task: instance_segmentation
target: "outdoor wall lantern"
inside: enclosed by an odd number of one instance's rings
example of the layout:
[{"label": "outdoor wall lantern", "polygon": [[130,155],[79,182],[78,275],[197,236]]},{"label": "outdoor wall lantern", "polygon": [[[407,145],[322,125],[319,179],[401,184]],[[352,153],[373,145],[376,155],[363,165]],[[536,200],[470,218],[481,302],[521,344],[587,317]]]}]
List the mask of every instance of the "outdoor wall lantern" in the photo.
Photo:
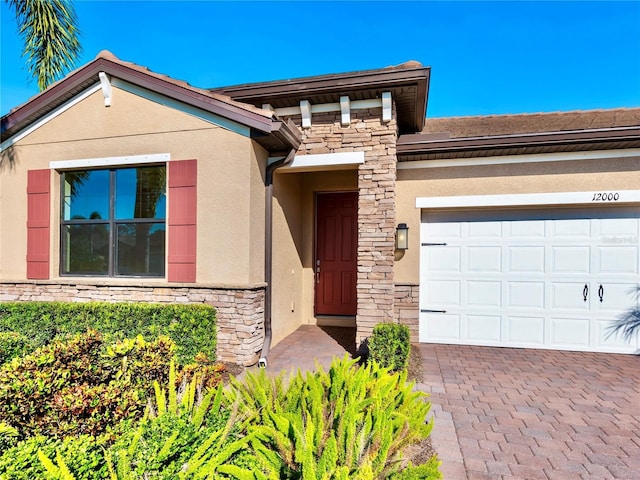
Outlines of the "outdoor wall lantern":
[{"label": "outdoor wall lantern", "polygon": [[409,229],[406,223],[401,223],[397,225],[396,236],[396,250],[408,250],[408,231]]}]

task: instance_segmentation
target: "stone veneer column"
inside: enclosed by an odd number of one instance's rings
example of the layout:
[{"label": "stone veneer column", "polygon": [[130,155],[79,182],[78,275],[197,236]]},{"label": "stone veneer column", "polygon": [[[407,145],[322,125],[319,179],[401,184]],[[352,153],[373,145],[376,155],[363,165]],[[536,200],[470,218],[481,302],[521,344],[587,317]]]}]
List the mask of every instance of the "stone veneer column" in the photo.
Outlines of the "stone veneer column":
[{"label": "stone veneer column", "polygon": [[359,205],[358,212],[358,257],[357,296],[358,300],[356,344],[360,349],[363,343],[371,334],[375,325],[381,322],[395,322],[393,273],[394,265],[396,216],[395,211],[396,158],[397,129],[395,120],[386,124],[380,123],[374,125],[370,124],[373,149],[365,152],[365,163],[359,167],[358,176]]},{"label": "stone veneer column", "polygon": [[[351,111],[351,125],[342,126],[339,113],[330,112],[313,114],[311,128],[301,128],[303,143],[297,152],[301,155],[360,151],[365,153],[365,163],[358,169],[358,191],[359,195],[358,220],[357,326],[356,343],[358,348],[370,336],[375,325],[381,322],[397,322],[394,310],[394,288],[393,276],[396,220],[395,211],[396,154],[397,130],[395,106],[391,120],[385,124],[382,120],[382,108],[374,108]],[[301,116],[296,115],[289,117],[296,125],[301,126]]]}]

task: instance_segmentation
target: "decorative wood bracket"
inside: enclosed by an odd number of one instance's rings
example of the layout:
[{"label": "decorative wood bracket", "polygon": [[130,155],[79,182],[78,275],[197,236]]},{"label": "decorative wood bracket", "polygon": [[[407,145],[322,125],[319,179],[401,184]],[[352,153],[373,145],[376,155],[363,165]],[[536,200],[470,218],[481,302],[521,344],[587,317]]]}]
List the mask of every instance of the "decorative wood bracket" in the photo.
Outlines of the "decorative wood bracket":
[{"label": "decorative wood bracket", "polygon": [[112,87],[109,78],[105,72],[99,72],[98,76],[99,75],[102,91],[104,98],[104,103],[105,107],[110,107],[112,100]]},{"label": "decorative wood bracket", "polygon": [[350,104],[350,100],[348,96],[341,96],[340,99],[341,123],[342,126],[350,126],[350,112],[351,108]]}]

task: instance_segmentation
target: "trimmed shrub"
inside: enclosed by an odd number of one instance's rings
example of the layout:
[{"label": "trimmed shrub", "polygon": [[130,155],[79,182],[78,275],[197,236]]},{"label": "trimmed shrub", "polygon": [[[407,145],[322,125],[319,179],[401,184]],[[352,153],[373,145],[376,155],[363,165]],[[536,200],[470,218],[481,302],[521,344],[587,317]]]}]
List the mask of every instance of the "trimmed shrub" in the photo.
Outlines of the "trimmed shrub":
[{"label": "trimmed shrub", "polygon": [[166,381],[169,363],[173,355],[174,346],[172,340],[162,336],[153,342],[145,342],[142,337],[107,346],[100,334],[94,331],[89,332],[49,344],[24,357],[14,359],[0,368],[0,421],[16,429],[22,437],[44,434],[54,437],[82,434],[100,434],[124,419],[140,417],[144,411],[147,396],[154,380]]},{"label": "trimmed shrub", "polygon": [[0,304],[0,332],[16,332],[29,339],[34,348],[44,346],[58,337],[81,333],[90,328],[101,332],[108,343],[141,335],[148,341],[163,335],[170,337],[176,344],[176,353],[178,361],[183,364],[192,363],[199,352],[212,360],[216,360],[216,316],[214,307],[202,304],[168,304],[81,302],[10,302]]},{"label": "trimmed shrub", "polygon": [[334,361],[327,373],[320,369],[303,377],[301,373],[287,380],[282,377],[270,378],[263,371],[256,375],[246,374],[246,382],[233,381],[228,397],[237,402],[241,412],[253,417],[248,427],[248,435],[253,435],[252,446],[259,463],[270,467],[271,478],[292,479],[328,478],[337,479],[371,479],[386,478],[397,471],[402,449],[410,444],[420,441],[429,435],[433,423],[425,423],[430,404],[424,400],[425,394],[413,391],[413,384],[406,383],[406,373],[394,374],[374,363],[359,368],[354,361],[346,358]]},{"label": "trimmed shrub", "polygon": [[5,363],[16,357],[21,356],[33,350],[34,348],[32,344],[27,337],[19,333],[11,331],[11,332],[0,331],[0,365]]},{"label": "trimmed shrub", "polygon": [[407,326],[393,323],[380,323],[374,327],[373,333],[368,342],[369,356],[369,361],[375,361],[381,366],[395,372],[403,370],[407,368],[410,351],[410,332]]}]

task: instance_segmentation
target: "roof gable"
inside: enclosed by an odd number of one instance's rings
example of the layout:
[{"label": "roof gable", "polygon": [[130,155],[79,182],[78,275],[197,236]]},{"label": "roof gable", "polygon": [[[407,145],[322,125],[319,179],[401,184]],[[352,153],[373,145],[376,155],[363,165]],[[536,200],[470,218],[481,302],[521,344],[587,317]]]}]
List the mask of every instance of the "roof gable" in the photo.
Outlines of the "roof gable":
[{"label": "roof gable", "polygon": [[103,73],[112,78],[171,100],[185,106],[185,110],[194,109],[231,121],[249,128],[252,136],[268,150],[278,152],[287,151],[300,145],[300,135],[296,128],[281,121],[268,111],[235,101],[228,97],[192,87],[188,83],[175,80],[169,77],[152,72],[145,68],[131,63],[121,61],[108,52],[101,52],[93,61],[69,74],[24,104],[11,111],[1,119],[1,140],[4,142],[40,121],[49,114],[58,110],[73,99],[100,84],[100,74]]}]

